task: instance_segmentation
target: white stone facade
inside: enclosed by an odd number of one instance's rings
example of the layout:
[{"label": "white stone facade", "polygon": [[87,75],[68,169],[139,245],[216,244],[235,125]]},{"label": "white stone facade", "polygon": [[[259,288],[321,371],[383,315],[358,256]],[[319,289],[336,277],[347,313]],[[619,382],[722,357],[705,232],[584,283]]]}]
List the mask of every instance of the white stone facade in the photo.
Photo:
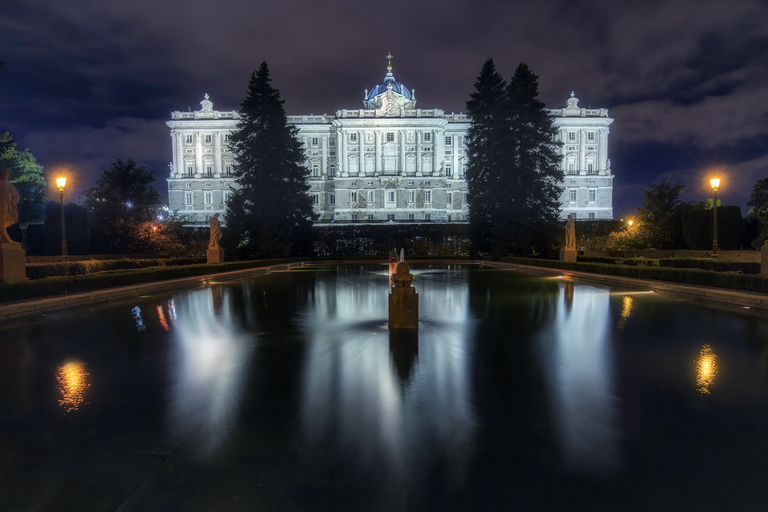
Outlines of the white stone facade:
[{"label": "white stone facade", "polygon": [[[339,110],[333,115],[288,116],[288,123],[300,129],[298,136],[306,150],[306,164],[310,172],[310,192],[321,223],[336,222],[466,222],[468,216],[465,175],[467,166],[465,138],[470,122],[465,114],[447,114],[439,109],[416,109],[415,93],[394,80],[390,67],[385,80],[370,91],[366,90],[362,110]],[[173,159],[168,180],[169,208],[187,217],[191,224],[204,225],[215,213],[225,213],[227,196],[237,186],[231,175],[234,159],[228,148],[228,137],[237,128],[237,111],[215,111],[207,93],[198,112],[174,112],[167,124],[171,129]],[[562,168],[566,175],[560,216],[564,219],[570,214],[577,220],[612,219],[612,190],[613,182],[608,155],[609,118],[607,109],[582,109],[572,94],[565,108],[549,110],[559,130],[563,157]]]}]

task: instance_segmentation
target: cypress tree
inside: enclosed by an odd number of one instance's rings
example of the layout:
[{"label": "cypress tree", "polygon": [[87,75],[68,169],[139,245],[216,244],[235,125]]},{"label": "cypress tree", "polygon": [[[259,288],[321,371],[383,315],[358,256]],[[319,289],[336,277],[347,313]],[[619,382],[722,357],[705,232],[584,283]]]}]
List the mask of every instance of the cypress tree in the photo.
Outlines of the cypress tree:
[{"label": "cypress tree", "polygon": [[466,175],[468,188],[469,228],[472,254],[489,253],[491,249],[491,222],[493,205],[489,197],[492,193],[495,180],[496,160],[502,138],[501,108],[503,103],[506,82],[496,69],[493,60],[489,59],[484,64],[475,84],[475,89],[467,103],[467,109],[471,122],[466,138],[467,154],[469,160]]},{"label": "cypress tree", "polygon": [[307,251],[313,221],[316,217],[313,211],[308,184],[309,172],[304,164],[305,156],[304,150],[297,137],[298,128],[289,126],[279,91],[271,86],[267,62],[262,62],[260,68],[251,76],[246,97],[241,104],[238,127],[230,138],[230,148],[236,159],[233,172],[239,188],[232,193],[225,216],[227,226],[223,242],[236,248],[238,255],[245,258],[283,257]]}]

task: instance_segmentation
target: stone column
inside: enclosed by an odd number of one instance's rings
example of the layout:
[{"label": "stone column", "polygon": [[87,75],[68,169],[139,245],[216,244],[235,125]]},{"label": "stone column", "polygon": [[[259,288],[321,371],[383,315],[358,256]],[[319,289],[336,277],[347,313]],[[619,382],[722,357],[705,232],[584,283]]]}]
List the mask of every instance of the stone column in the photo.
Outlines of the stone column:
[{"label": "stone column", "polygon": [[608,137],[609,129],[605,128],[598,131],[597,138],[598,136],[598,146],[599,174],[604,175],[607,170],[607,161],[608,157],[607,153],[608,141]]},{"label": "stone column", "polygon": [[382,153],[381,134],[381,130],[375,130],[375,176],[381,175],[382,169]]},{"label": "stone column", "polygon": [[422,176],[422,136],[423,136],[421,131],[417,129],[416,134],[416,176]]},{"label": "stone column", "polygon": [[452,153],[453,157],[452,161],[453,161],[452,167],[453,171],[453,176],[457,179],[460,175],[459,160],[459,152],[458,135],[452,135]]},{"label": "stone column", "polygon": [[578,162],[579,170],[579,175],[585,175],[586,171],[585,148],[586,148],[585,143],[586,134],[584,129],[580,129],[577,133],[578,140],[577,141],[579,152],[578,151],[579,158]]},{"label": "stone column", "polygon": [[405,158],[405,141],[406,135],[404,130],[400,130],[398,133],[399,135],[399,139],[400,145],[399,143],[400,159],[399,157],[400,167],[396,173],[404,177],[406,173],[405,171],[406,167]]},{"label": "stone column", "polygon": [[342,130],[338,130],[337,135],[337,151],[338,159],[337,157],[338,164],[337,168],[338,172],[338,177],[347,177],[347,165],[346,142],[345,138],[347,134]]},{"label": "stone column", "polygon": [[199,132],[195,132],[195,177],[200,178],[202,174],[203,170],[202,149],[202,136]]},{"label": "stone column", "polygon": [[177,156],[178,152],[177,151],[177,140],[178,138],[176,134],[172,131],[170,134],[172,141],[172,162],[173,160],[172,168],[170,173],[170,177],[173,178],[178,169]]},{"label": "stone column", "polygon": [[323,135],[321,138],[321,176],[323,180],[327,179],[327,160],[329,156],[328,151],[328,136]]},{"label": "stone column", "polygon": [[214,134],[214,177],[219,178],[221,175],[222,166],[222,162],[221,139],[222,135],[218,130]]},{"label": "stone column", "polygon": [[176,152],[175,156],[176,160],[175,173],[176,171],[176,177],[180,177],[186,172],[184,158],[184,134],[176,132]]},{"label": "stone column", "polygon": [[444,139],[443,137],[444,133],[442,130],[436,130],[432,133],[434,133],[435,140],[433,142],[434,153],[433,158],[433,163],[434,175],[440,175],[440,168],[445,158]]}]

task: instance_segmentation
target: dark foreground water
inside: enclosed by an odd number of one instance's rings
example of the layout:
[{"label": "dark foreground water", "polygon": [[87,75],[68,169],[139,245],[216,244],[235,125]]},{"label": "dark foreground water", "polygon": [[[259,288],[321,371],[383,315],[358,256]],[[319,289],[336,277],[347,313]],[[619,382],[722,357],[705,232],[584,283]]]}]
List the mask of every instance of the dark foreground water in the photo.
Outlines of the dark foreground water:
[{"label": "dark foreground water", "polygon": [[650,293],[612,289],[471,266],[415,269],[422,318],[418,334],[396,334],[386,329],[388,283],[383,266],[300,269],[236,282],[212,283],[202,288],[93,310],[57,313],[0,330],[0,510],[211,511],[431,511],[705,511],[768,510],[768,322]]}]

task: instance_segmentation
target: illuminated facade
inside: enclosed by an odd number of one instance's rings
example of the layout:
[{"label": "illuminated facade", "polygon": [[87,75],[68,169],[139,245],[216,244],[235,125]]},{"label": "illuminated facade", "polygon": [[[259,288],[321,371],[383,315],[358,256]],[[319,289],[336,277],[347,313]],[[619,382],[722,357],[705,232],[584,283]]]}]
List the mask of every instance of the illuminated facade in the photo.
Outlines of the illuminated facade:
[{"label": "illuminated facade", "polygon": [[[415,92],[395,80],[390,64],[384,81],[364,93],[362,109],[336,111],[335,115],[308,115],[288,116],[288,123],[298,128],[298,136],[306,151],[306,164],[310,172],[310,195],[321,222],[465,222],[468,216],[466,172],[467,162],[465,137],[470,124],[469,116],[462,114],[447,114],[441,109],[416,109]],[[236,128],[238,113],[234,111],[216,111],[206,93],[198,112],[174,112],[167,124],[171,130],[173,159],[168,180],[169,207],[196,224],[206,224],[215,213],[224,214],[229,193],[236,185],[232,175],[234,159],[228,148],[229,136]],[[586,109],[578,107],[578,100],[572,93],[565,108],[549,110],[559,131],[563,157],[562,166],[565,176],[561,213],[563,220],[569,213],[577,220],[612,219],[612,176],[608,154],[609,117],[607,109]]]}]

